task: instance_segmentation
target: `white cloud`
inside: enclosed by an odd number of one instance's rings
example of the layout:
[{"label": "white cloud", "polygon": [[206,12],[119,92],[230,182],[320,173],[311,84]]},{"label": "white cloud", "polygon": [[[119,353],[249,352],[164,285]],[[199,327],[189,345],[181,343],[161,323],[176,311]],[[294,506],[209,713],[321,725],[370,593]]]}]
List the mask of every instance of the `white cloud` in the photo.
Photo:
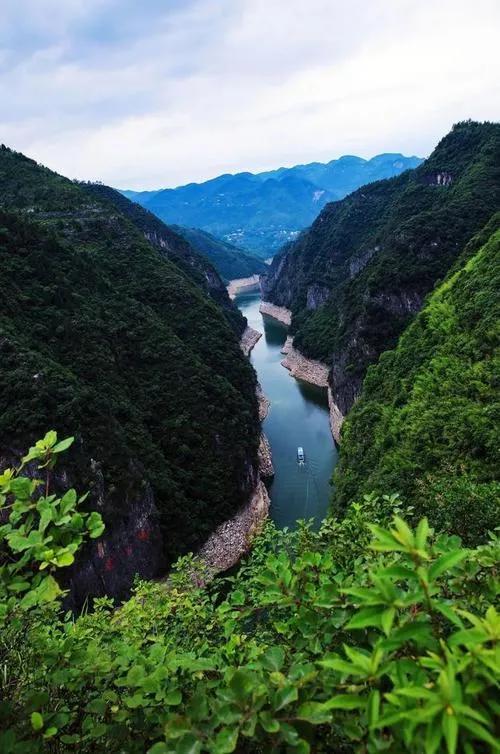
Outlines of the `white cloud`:
[{"label": "white cloud", "polygon": [[[0,139],[69,176],[102,180],[122,187],[149,188],[208,178],[220,172],[261,169],[354,153],[368,156],[384,150],[426,155],[456,119],[500,119],[500,55],[496,37],[500,19],[500,6],[494,0],[381,0],[344,2],[327,0],[202,0],[165,12],[165,3],[151,3],[137,24],[109,31],[102,25],[94,38],[94,22],[105,10],[108,23],[114,0],[97,0],[85,4],[72,0],[54,33],[36,29],[42,41],[0,76],[0,100],[8,105]],[[140,1],[127,0],[127,10],[139,19]],[[40,0],[39,4],[56,5],[56,0]]]}]

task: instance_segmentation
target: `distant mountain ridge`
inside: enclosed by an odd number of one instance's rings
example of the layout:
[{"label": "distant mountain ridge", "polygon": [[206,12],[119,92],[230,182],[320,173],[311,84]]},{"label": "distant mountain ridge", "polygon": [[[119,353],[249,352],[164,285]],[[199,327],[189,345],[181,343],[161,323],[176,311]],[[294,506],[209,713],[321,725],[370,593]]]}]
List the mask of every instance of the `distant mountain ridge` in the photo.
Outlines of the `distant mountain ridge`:
[{"label": "distant mountain ridge", "polygon": [[341,199],[361,186],[385,178],[389,178],[420,165],[423,160],[415,156],[407,157],[399,153],[384,153],[367,160],[360,157],[347,155],[326,163],[317,162],[258,173],[245,172],[221,175],[208,181],[154,191],[137,191],[123,190],[122,194],[145,207],[167,223],[201,229],[266,258],[272,255],[285,243],[296,238],[301,230],[310,225],[325,205],[329,202]]}]

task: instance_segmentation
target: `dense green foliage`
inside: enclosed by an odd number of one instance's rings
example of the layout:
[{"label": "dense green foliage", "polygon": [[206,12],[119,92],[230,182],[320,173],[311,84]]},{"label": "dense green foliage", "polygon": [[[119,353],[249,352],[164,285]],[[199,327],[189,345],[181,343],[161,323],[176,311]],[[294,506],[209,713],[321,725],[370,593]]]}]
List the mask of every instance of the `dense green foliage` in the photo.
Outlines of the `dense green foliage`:
[{"label": "dense green foliage", "polygon": [[207,261],[211,256],[199,248],[180,232],[181,229],[167,226],[156,216],[138,204],[130,200],[114,189],[100,183],[82,183],[82,187],[92,195],[107,203],[126,217],[139,229],[149,242],[155,246],[160,252],[173,262],[217,303],[221,306],[228,321],[239,335],[244,331],[245,320],[229,298],[224,281],[219,276],[224,274],[215,263],[215,259]]},{"label": "dense green foliage", "polygon": [[[463,262],[432,294],[423,309],[401,338],[396,349],[383,353],[377,365],[369,367],[361,397],[350,413],[342,432],[341,460],[335,474],[337,503],[344,506],[371,490],[399,492],[415,506],[418,515],[426,514],[437,528],[460,534],[467,542],[481,541],[485,532],[499,522],[500,486],[498,482],[498,428],[500,420],[498,377],[500,373],[499,347],[500,229],[477,250],[477,245],[484,241],[484,233],[466,249]],[[498,214],[488,225],[487,232],[500,228],[500,218]]]},{"label": "dense green foliage", "polygon": [[326,203],[343,197],[364,184],[398,174],[421,163],[418,157],[406,157],[400,154],[381,154],[369,160],[354,156],[345,156],[325,164],[313,163],[254,174],[249,172],[222,175],[202,183],[192,183],[172,189],[139,192],[125,191],[125,195],[149,209],[166,222],[208,231],[217,237],[247,249],[265,259],[271,256],[286,242],[311,223]]},{"label": "dense green foliage", "polygon": [[[333,389],[341,409],[346,412],[359,392],[366,367],[377,360],[381,352],[395,345],[398,337],[421,306],[425,296],[448,271],[471,237],[478,232],[500,207],[500,124],[468,122],[457,124],[422,165],[399,176],[363,187],[341,201],[327,205],[312,227],[273,264],[266,297],[278,304],[292,308],[294,315],[295,344],[308,356],[322,359],[333,366]],[[308,294],[316,297],[316,303],[308,304]]]},{"label": "dense green foliage", "polygon": [[173,225],[173,229],[189,242],[199,253],[207,257],[226,281],[249,277],[253,275],[265,273],[267,269],[266,263],[252,254],[205,231],[194,228],[189,228]]},{"label": "dense green foliage", "polygon": [[[0,511],[3,515],[0,530],[0,617],[3,621],[18,609],[24,610],[51,602],[63,593],[53,575],[58,568],[70,566],[74,561],[74,556],[86,537],[95,538],[102,534],[104,527],[100,514],[94,511],[90,514],[77,509],[85,497],[78,498],[74,489],[67,490],[61,498],[50,492],[51,476],[59,455],[74,443],[72,437],[58,442],[57,433],[51,430],[31,448],[17,469],[5,469],[0,475]],[[21,471],[30,464],[36,464],[45,479],[21,475]]]},{"label": "dense green foliage", "polygon": [[[370,498],[351,508],[341,524],[329,521],[315,534],[305,525],[293,534],[268,529],[237,576],[207,587],[199,586],[197,562],[184,558],[166,584],[140,584],[131,600],[116,611],[108,599],[99,600],[95,612],[75,619],[57,611],[57,598],[30,601],[30,576],[21,589],[22,601],[5,598],[27,570],[54,560],[31,546],[38,535],[41,548],[53,548],[52,538],[57,527],[71,550],[79,546],[72,492],[48,510],[46,496],[37,500],[30,482],[12,471],[3,472],[1,506],[9,506],[8,523],[0,528],[0,550],[13,564],[0,570],[4,624],[0,635],[1,749],[4,754],[37,754],[41,752],[114,752],[167,754],[291,752],[425,754],[482,754],[499,750],[494,728],[499,715],[498,691],[500,620],[492,604],[498,593],[498,539],[473,550],[462,549],[458,538],[434,534],[424,518],[413,532],[397,514],[388,529],[383,527],[398,501],[394,498]],[[59,509],[69,497],[71,512],[64,520],[59,517]]]},{"label": "dense green foliage", "polygon": [[216,524],[231,515],[246,498],[251,484],[259,431],[253,370],[241,353],[236,336],[218,306],[176,266],[157,251],[124,215],[86,190],[4,147],[0,152],[0,204],[18,212],[0,210],[0,276],[2,295],[0,306],[0,435],[2,456],[15,457],[19,450],[53,425],[60,434],[76,433],[76,451],[67,470],[73,480],[91,490],[88,506],[99,503],[111,535],[115,521],[124,521],[133,508],[153,499],[159,511],[165,557],[168,561],[203,541]]}]

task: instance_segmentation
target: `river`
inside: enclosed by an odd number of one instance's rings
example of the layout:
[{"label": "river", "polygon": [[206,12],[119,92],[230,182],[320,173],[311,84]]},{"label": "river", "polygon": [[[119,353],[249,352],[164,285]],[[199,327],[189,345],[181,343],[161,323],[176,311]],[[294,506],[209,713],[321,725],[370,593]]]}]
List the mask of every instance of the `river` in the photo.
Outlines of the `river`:
[{"label": "river", "polygon": [[[287,326],[259,312],[260,294],[255,292],[237,294],[235,302],[251,327],[263,334],[251,353],[251,359],[264,393],[271,403],[269,413],[262,426],[271,444],[275,476],[269,488],[271,501],[270,516],[278,526],[293,528],[297,520],[313,518],[317,527],[327,512],[331,492],[330,479],[337,460],[337,451],[330,431],[327,395],[326,390],[295,379],[280,363],[284,357],[281,350],[287,336]],[[297,446],[302,446],[305,453],[305,464],[301,467],[297,461]]]}]

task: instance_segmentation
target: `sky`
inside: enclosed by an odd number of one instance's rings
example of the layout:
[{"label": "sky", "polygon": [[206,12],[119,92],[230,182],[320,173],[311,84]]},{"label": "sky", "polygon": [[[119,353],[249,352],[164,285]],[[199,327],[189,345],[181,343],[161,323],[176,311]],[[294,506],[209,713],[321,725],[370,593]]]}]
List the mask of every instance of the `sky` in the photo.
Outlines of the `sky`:
[{"label": "sky", "polygon": [[313,161],[327,161],[349,153],[369,157],[384,151],[426,156],[454,122],[465,119],[500,120],[500,2],[494,0],[163,0],[0,0],[0,141],[71,178],[98,180],[120,188],[151,189],[204,180],[226,172],[257,171]]}]

